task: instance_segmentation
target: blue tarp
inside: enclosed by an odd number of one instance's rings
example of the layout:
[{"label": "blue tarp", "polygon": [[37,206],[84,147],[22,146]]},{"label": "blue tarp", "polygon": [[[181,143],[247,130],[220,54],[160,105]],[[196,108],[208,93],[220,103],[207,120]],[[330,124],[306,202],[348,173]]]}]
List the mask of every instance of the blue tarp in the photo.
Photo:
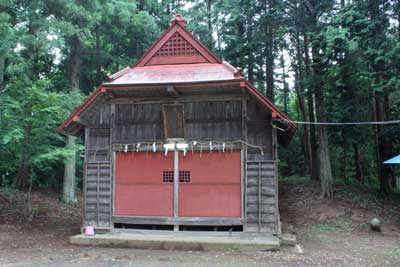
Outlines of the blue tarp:
[{"label": "blue tarp", "polygon": [[385,164],[400,164],[400,155],[398,155],[394,157],[383,162]]}]

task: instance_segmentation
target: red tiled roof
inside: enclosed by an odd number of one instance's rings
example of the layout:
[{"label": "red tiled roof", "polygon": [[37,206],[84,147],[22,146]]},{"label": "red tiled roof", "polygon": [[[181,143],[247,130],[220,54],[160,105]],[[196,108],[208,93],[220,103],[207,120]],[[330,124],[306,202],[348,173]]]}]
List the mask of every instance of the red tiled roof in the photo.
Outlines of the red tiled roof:
[{"label": "red tiled roof", "polygon": [[158,65],[138,67],[134,67],[127,70],[122,74],[114,78],[116,79],[104,84],[140,84],[163,83],[197,82],[207,81],[222,80],[236,79],[234,70],[226,64],[214,63],[199,63],[195,64],[189,64],[181,65],[183,64],[171,65]]}]

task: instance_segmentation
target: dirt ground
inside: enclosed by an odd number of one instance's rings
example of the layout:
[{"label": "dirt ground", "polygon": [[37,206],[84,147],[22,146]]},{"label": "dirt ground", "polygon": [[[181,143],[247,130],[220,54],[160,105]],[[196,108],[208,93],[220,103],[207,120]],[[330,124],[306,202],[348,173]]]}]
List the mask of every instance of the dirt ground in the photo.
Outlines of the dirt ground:
[{"label": "dirt ground", "polygon": [[[68,244],[68,237],[79,232],[81,221],[81,206],[60,203],[56,194],[49,192],[35,192],[33,196],[33,209],[34,216],[32,221],[28,226],[24,214],[24,193],[0,190],[0,266],[55,266],[59,267],[86,266],[106,267],[117,266],[175,266],[299,266],[400,266],[400,200],[395,198],[383,200],[353,186],[338,185],[335,197],[331,199],[319,199],[318,184],[304,182],[286,182],[280,184],[280,206],[284,232],[295,233],[303,253],[292,247],[284,247],[278,252],[248,252],[244,253],[230,252],[165,251],[147,250],[117,249],[73,246]],[[373,216],[382,220],[382,233],[372,232],[367,223]]]}]

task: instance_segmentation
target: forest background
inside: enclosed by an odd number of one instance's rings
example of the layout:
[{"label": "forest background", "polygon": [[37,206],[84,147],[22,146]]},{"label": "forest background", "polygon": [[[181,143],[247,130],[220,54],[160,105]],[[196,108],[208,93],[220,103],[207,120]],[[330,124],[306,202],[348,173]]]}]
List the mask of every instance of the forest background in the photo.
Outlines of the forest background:
[{"label": "forest background", "polygon": [[110,74],[134,63],[169,25],[171,18],[177,13],[183,14],[188,22],[188,28],[209,48],[222,59],[243,70],[245,77],[292,119],[311,124],[298,124],[298,130],[290,146],[279,150],[281,177],[304,178],[321,181],[321,196],[332,196],[336,182],[354,183],[377,190],[385,195],[398,191],[395,168],[381,162],[400,153],[400,124],[329,125],[312,124],[318,122],[392,121],[400,118],[400,0],[214,0],[199,1],[113,0],[96,0],[88,1],[54,0],[42,1],[0,0],[0,186],[21,188],[40,187],[62,191],[65,202],[76,202],[75,189],[81,188],[83,144],[80,138],[65,137],[55,131],[72,110]]}]

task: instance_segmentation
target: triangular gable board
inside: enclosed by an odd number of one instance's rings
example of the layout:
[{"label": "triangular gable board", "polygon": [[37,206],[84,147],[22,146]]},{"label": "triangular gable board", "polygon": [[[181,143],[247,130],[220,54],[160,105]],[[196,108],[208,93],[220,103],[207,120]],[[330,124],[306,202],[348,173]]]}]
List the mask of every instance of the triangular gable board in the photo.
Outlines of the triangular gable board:
[{"label": "triangular gable board", "polygon": [[221,63],[221,61],[194,36],[186,29],[185,24],[183,24],[173,20],[170,27],[163,34],[135,64],[134,67],[139,67],[155,65],[184,64],[207,63]]},{"label": "triangular gable board", "polygon": [[205,63],[209,62],[199,51],[184,38],[182,36],[179,32],[176,32],[154,55],[145,65],[157,65],[172,64],[195,63]]}]

